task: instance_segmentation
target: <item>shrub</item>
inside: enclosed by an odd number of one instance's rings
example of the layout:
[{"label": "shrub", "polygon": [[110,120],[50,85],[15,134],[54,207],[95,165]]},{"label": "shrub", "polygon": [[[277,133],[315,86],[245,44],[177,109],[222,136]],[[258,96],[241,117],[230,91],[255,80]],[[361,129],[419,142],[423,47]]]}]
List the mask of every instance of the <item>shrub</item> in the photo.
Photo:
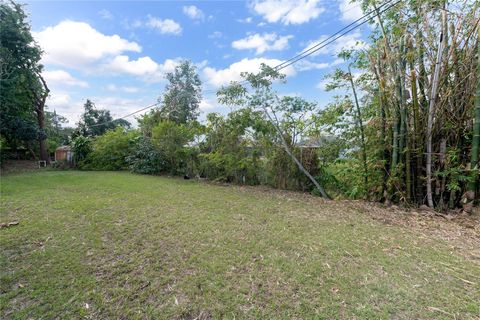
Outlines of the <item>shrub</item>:
[{"label": "shrub", "polygon": [[73,139],[72,144],[73,157],[75,166],[79,167],[80,169],[84,164],[84,162],[92,150],[92,144],[90,138],[83,136],[77,136],[77,137]]},{"label": "shrub", "polygon": [[164,158],[160,152],[156,150],[150,139],[148,137],[140,136],[135,138],[133,142],[133,149],[132,154],[126,157],[126,161],[128,164],[129,168],[132,172],[144,174],[156,174],[166,170],[165,169],[166,163]]},{"label": "shrub", "polygon": [[65,170],[70,169],[72,168],[72,164],[66,160],[60,160],[52,163],[52,168],[53,168],[61,170]]},{"label": "shrub", "polygon": [[107,131],[104,135],[98,136],[93,140],[92,151],[88,156],[85,168],[97,170],[123,170],[129,168],[126,159],[133,151],[133,146],[132,141],[138,136],[138,132],[133,130],[131,131],[127,131],[121,127],[117,127],[116,129]]},{"label": "shrub", "polygon": [[188,144],[192,141],[195,134],[195,128],[191,128],[186,125],[180,124],[176,124],[175,122],[166,120],[161,122],[152,129],[152,142],[157,150],[164,156],[166,164],[165,166],[165,170],[172,174],[181,175],[188,173],[189,163],[192,159],[191,158],[192,154],[194,154]]}]

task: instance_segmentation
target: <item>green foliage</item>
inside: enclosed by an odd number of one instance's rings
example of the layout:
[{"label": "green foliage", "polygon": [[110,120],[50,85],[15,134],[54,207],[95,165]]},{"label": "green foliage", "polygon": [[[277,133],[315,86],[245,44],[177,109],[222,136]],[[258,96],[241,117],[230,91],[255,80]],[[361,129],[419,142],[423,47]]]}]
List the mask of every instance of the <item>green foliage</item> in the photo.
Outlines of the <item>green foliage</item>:
[{"label": "green foliage", "polygon": [[296,154],[295,149],[299,139],[305,136],[310,128],[314,123],[309,116],[316,108],[316,104],[308,102],[300,97],[286,97],[280,98],[272,86],[273,82],[284,81],[285,75],[280,73],[277,69],[261,64],[260,70],[257,74],[245,72],[241,74],[247,84],[246,85],[236,82],[231,83],[228,87],[222,87],[217,94],[221,103],[229,104],[251,109],[260,112],[267,122],[274,130],[272,131],[271,142],[277,144],[283,148],[290,159],[299,169],[321,193],[323,197],[329,198],[328,194],[313,176],[311,172],[306,168]]},{"label": "green foliage", "polygon": [[183,124],[178,124],[172,121],[166,120],[161,122],[152,129],[152,142],[156,149],[164,156],[165,162],[165,170],[172,174],[182,175],[187,173],[192,174],[189,170],[192,166],[192,147],[188,144],[193,141],[196,131],[195,127]]},{"label": "green foliage", "polygon": [[123,119],[113,120],[109,110],[96,109],[94,104],[91,100],[87,99],[84,105],[84,112],[81,116],[81,120],[80,120],[76,129],[75,128],[74,136],[80,135],[87,136],[98,136],[103,134],[107,131],[113,129],[117,127],[128,128],[130,127],[130,123]]},{"label": "green foliage", "polygon": [[85,168],[97,170],[123,170],[128,168],[128,164],[126,158],[131,154],[134,144],[131,142],[138,136],[138,132],[133,130],[127,132],[124,128],[118,127],[116,129],[107,131],[106,133],[93,139],[92,148],[92,152],[87,156]]},{"label": "green foliage", "polygon": [[337,161],[329,166],[327,171],[329,172],[332,177],[331,181],[329,181],[329,187],[334,190],[347,197],[355,199],[362,198],[365,194],[361,163],[357,160],[350,160],[345,159]]},{"label": "green foliage", "polygon": [[126,157],[126,161],[128,164],[130,170],[135,173],[148,174],[157,174],[165,171],[166,162],[163,156],[154,146],[150,138],[142,136],[137,136],[132,142],[133,144],[130,155]]},{"label": "green foliage", "polygon": [[230,182],[246,184],[258,184],[262,179],[262,171],[263,164],[260,158],[262,151],[262,143],[265,135],[268,131],[267,125],[263,119],[261,113],[248,108],[244,108],[230,113],[227,117],[223,117],[217,114],[213,113],[207,116],[206,136],[204,141],[201,145],[200,164],[200,175],[209,179]]},{"label": "green foliage", "polygon": [[91,153],[92,149],[92,142],[90,138],[89,137],[81,136],[76,136],[72,141],[72,145],[73,157],[75,165],[80,168],[82,167],[83,163],[90,153]]},{"label": "green foliage", "polygon": [[201,82],[194,64],[189,61],[183,61],[175,68],[174,72],[168,73],[165,75],[168,82],[163,98],[162,105],[160,112],[162,118],[180,124],[184,124],[197,119],[199,112],[198,112],[201,99]]},{"label": "green foliage", "polygon": [[65,170],[70,169],[73,167],[71,163],[66,160],[62,160],[58,161],[58,160],[53,163],[52,164],[52,168],[53,168],[61,170]]},{"label": "green foliage", "polygon": [[45,111],[45,133],[48,137],[47,146],[49,153],[51,153],[55,151],[57,147],[68,144],[69,142],[70,136],[73,132],[73,128],[63,127],[62,124],[66,124],[67,120],[66,118],[62,116],[57,114],[56,111],[52,112]]},{"label": "green foliage", "polygon": [[22,5],[13,2],[1,1],[0,6],[0,123],[0,132],[10,146],[15,148],[23,143],[35,140],[40,136],[33,106],[34,102],[31,89],[35,89],[39,87],[38,75],[43,68],[39,63],[41,56],[41,49],[35,42],[32,36],[27,16],[24,11]]}]

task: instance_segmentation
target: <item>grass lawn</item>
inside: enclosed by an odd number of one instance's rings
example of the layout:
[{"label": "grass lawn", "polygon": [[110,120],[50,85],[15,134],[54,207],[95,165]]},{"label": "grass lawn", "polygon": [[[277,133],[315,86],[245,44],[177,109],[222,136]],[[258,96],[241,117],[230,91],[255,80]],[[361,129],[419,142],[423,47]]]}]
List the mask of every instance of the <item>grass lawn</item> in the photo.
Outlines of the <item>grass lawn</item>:
[{"label": "grass lawn", "polygon": [[42,171],[4,176],[1,181],[1,222],[20,221],[19,225],[0,229],[0,318],[7,319],[208,319],[212,318],[243,319],[275,318],[296,319],[477,319],[480,315],[480,259],[450,242],[401,225],[385,223],[356,208],[352,202],[325,202],[320,199],[291,192],[269,191],[265,189],[215,185],[172,178],[134,175],[121,172]]}]

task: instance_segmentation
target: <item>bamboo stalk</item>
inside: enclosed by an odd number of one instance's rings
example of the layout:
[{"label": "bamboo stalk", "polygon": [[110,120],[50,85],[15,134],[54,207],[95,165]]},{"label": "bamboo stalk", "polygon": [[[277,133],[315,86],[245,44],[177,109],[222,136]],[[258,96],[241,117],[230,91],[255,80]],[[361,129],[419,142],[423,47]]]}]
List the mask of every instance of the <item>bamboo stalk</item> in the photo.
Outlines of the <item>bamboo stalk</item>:
[{"label": "bamboo stalk", "polygon": [[[475,102],[475,117],[474,121],[473,130],[472,144],[470,165],[471,169],[471,173],[472,179],[468,186],[468,189],[466,193],[466,202],[464,205],[464,210],[471,213],[476,190],[478,181],[479,172],[479,168],[480,126],[480,41],[477,39],[477,53],[478,57],[477,68],[477,82]],[[478,27],[478,36],[480,40],[480,27]]]},{"label": "bamboo stalk", "polygon": [[368,178],[367,155],[364,128],[360,106],[358,100],[355,83],[354,84],[353,77],[351,71],[350,66],[348,66],[348,72],[349,72],[348,76],[352,89],[353,92],[356,109],[357,117],[357,121],[360,131],[361,135],[362,153],[363,162],[364,170],[364,174],[365,192],[369,193],[368,192],[367,187],[368,189]]},{"label": "bamboo stalk", "polygon": [[[435,105],[437,94],[441,64],[444,42],[443,36],[444,34],[442,29],[439,37],[439,41],[437,55],[436,60],[432,82],[432,88],[430,98],[429,108],[428,112],[427,133],[427,148],[426,165],[427,187],[427,203],[429,207],[434,207],[432,192],[432,134],[434,121]],[[446,11],[442,9],[442,27],[445,23],[444,22],[446,19]]]}]

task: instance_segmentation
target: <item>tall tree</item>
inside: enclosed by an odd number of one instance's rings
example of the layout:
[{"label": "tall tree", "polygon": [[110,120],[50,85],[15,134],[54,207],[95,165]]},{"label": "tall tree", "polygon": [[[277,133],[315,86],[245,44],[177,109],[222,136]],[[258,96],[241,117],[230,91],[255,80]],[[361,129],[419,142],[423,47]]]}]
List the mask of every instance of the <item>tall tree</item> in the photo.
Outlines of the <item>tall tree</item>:
[{"label": "tall tree", "polygon": [[174,72],[167,73],[166,78],[168,80],[163,97],[162,106],[160,110],[163,118],[176,122],[178,124],[183,124],[189,121],[197,119],[199,112],[199,106],[202,98],[201,91],[201,82],[195,66],[189,61],[184,61],[175,68]]},{"label": "tall tree", "polygon": [[21,5],[12,1],[0,3],[0,93],[0,99],[2,118],[1,132],[11,141],[17,138],[24,139],[28,136],[33,136],[32,132],[26,136],[23,131],[19,136],[16,132],[19,124],[25,129],[33,131],[32,120],[32,114],[37,118],[37,130],[36,135],[39,142],[40,158],[49,163],[46,141],[45,126],[45,102],[50,90],[41,75],[43,67],[40,63],[42,52],[40,48],[33,39],[26,15]]}]

